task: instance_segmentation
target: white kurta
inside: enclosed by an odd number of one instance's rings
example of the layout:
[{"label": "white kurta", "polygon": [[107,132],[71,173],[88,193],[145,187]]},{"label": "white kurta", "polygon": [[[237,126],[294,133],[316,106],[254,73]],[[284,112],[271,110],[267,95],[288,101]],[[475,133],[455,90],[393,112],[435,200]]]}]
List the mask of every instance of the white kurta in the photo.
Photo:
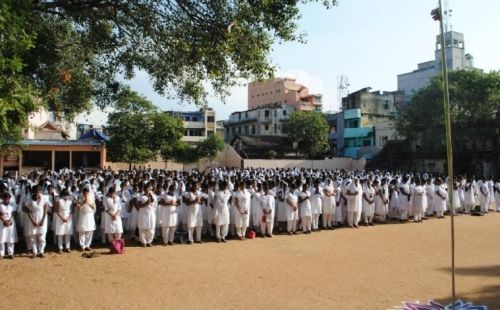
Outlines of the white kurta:
[{"label": "white kurta", "polygon": [[312,188],[311,191],[311,208],[312,214],[321,214],[322,212],[322,198],[323,194],[321,188],[315,189],[317,188]]},{"label": "white kurta", "polygon": [[[155,229],[156,225],[156,210],[155,206],[154,201],[150,201],[147,205],[139,209],[138,214],[137,222],[137,226],[139,229],[148,230]],[[142,194],[138,199],[138,203],[143,204],[148,200],[148,196]]]},{"label": "white kurta", "polygon": [[439,212],[443,212],[446,210],[446,206],[448,195],[448,194],[443,185],[439,185],[441,186],[435,186],[435,192],[434,201],[435,211],[439,213]]},{"label": "white kurta", "polygon": [[358,187],[353,183],[355,182],[351,182],[347,187],[346,189],[351,193],[358,193],[354,195],[349,195],[346,191],[347,207],[347,211],[350,212],[360,212],[361,210],[361,205],[358,200],[358,197],[361,193],[358,192]]},{"label": "white kurta", "polygon": [[251,196],[249,192],[245,189],[242,191],[238,191],[235,196],[238,200],[239,210],[235,208],[235,226],[238,227],[244,227],[249,225],[250,213],[251,200]]},{"label": "white kurta", "polygon": [[42,198],[42,199],[35,201],[32,200],[26,204],[26,205],[29,210],[29,215],[33,221],[37,224],[44,218],[43,222],[41,226],[34,226],[32,222],[28,217],[27,222],[27,231],[28,235],[46,234],[47,230],[47,223],[48,221],[47,216],[44,217],[46,200]]},{"label": "white kurta", "polygon": [[165,193],[160,196],[160,201],[163,199],[167,205],[160,205],[161,211],[160,213],[161,217],[161,227],[173,227],[177,226],[178,222],[177,204],[177,197],[173,194]]},{"label": "white kurta", "polygon": [[[116,234],[123,233],[122,221],[120,215],[121,207],[120,198],[116,196],[113,198],[106,196],[104,199],[105,214],[104,212],[105,220],[105,233],[112,234]],[[114,220],[108,212],[112,213],[117,215]]]},{"label": "white kurta", "polygon": [[[70,198],[64,199],[62,198],[58,200],[59,209],[58,207],[58,212],[53,214],[55,225],[55,234],[59,236],[62,235],[69,235],[73,234],[73,228],[71,212],[72,199]],[[62,220],[64,219],[68,220],[65,222]]]},{"label": "white kurta", "polygon": [[231,196],[231,193],[227,190],[225,191],[218,191],[215,196],[215,202],[214,206],[216,210],[214,220],[214,224],[217,225],[229,225],[230,218],[228,202]]},{"label": "white kurta", "polygon": [[[187,227],[189,228],[200,227],[203,225],[203,220],[202,211],[199,203],[197,202],[196,202],[188,206],[186,203],[187,217]],[[196,200],[198,197],[198,193],[196,193],[188,192],[185,197],[189,200]]]},{"label": "white kurta", "polygon": [[333,194],[333,190],[334,191],[332,186],[325,186],[323,190],[324,194],[325,194],[322,198],[322,202],[323,214],[333,214],[335,210],[336,204],[335,200],[335,196],[327,196],[326,193],[331,194]]},{"label": "white kurta", "polygon": [[94,217],[96,210],[96,206],[94,201],[89,197],[89,202],[84,204],[83,197],[80,203],[82,204],[79,211],[79,215],[76,227],[77,232],[85,232],[94,231],[96,228],[95,217]]},{"label": "white kurta", "polygon": [[287,221],[298,220],[298,211],[299,213],[298,204],[298,197],[296,192],[289,191],[286,196],[286,202],[285,200],[286,210],[286,215]]},{"label": "white kurta", "polygon": [[310,198],[309,199],[305,199],[306,197],[310,197],[311,196],[310,192],[308,191],[304,192],[300,192],[299,196],[301,200],[303,200],[300,204],[300,215],[301,217],[306,216],[312,216],[312,211]]},{"label": "white kurta", "polygon": [[365,197],[363,197],[362,208],[364,215],[370,217],[374,216],[375,211],[374,204],[373,200],[375,196],[375,192],[373,188],[374,187],[369,187],[365,185],[363,191],[364,196],[369,197],[367,198],[371,201],[370,202],[365,199]]},{"label": "white kurta", "polygon": [[[7,205],[0,203],[0,217],[2,221],[0,221],[0,243],[13,243],[17,242],[17,235],[16,224],[12,214],[15,208],[11,203]],[[3,221],[10,221],[11,219],[13,223],[9,226],[4,226]]]}]

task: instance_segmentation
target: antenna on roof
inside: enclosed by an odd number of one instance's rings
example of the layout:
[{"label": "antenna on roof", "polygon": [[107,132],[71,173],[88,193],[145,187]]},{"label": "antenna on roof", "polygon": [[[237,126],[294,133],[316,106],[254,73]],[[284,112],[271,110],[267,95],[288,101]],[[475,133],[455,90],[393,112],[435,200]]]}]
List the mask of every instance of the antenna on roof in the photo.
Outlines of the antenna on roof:
[{"label": "antenna on roof", "polygon": [[453,10],[451,9],[450,0],[446,0],[444,1],[443,16],[444,14],[443,20],[445,33],[453,30],[452,21],[451,21]]},{"label": "antenna on roof", "polygon": [[342,98],[347,96],[349,94],[348,87],[350,86],[347,75],[339,75],[341,76],[337,76],[337,94],[338,106],[341,110],[342,106]]}]

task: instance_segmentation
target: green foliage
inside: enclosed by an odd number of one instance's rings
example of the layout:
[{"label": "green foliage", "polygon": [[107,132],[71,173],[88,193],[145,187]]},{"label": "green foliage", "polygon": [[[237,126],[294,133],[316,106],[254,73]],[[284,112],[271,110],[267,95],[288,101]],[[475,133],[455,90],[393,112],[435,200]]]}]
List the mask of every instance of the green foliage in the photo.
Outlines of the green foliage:
[{"label": "green foliage", "polygon": [[328,136],[329,126],[323,114],[319,112],[295,111],[291,115],[287,122],[283,123],[283,131],[286,132],[291,140],[297,143],[299,153],[311,158],[325,154],[329,149]]},{"label": "green foliage", "polygon": [[214,159],[218,153],[224,149],[224,141],[218,136],[214,134],[214,135],[209,136],[203,141],[199,144],[197,145],[196,150],[197,153],[200,158],[206,158],[210,160]]},{"label": "green foliage", "polygon": [[107,145],[109,160],[115,162],[140,163],[157,158],[158,155],[163,155],[171,151],[172,146],[178,145],[179,141],[183,134],[183,125],[181,120],[159,111],[145,98],[128,89],[124,89],[118,97],[120,98],[116,111],[110,114],[108,118],[108,129],[111,136],[111,139]]},{"label": "green foliage", "polygon": [[155,1],[129,0],[106,1],[102,0],[2,0],[0,4],[0,105],[0,129],[9,131],[1,140],[2,145],[19,139],[21,130],[27,126],[26,117],[40,106],[46,107],[58,117],[70,120],[80,112],[88,111],[93,104],[103,108],[113,104],[122,89],[118,77],[132,78],[138,69],[148,73],[152,80],[154,88],[159,94],[176,95],[181,101],[199,104],[206,102],[207,92],[203,84],[208,81],[217,94],[223,99],[227,96],[229,87],[234,86],[241,79],[263,79],[272,75],[274,70],[268,58],[274,41],[303,41],[302,35],[296,33],[296,23],[299,18],[299,3],[320,2],[328,6],[335,5],[335,0],[308,0],[298,1],[268,0],[264,1],[250,0],[159,0]]},{"label": "green foliage", "polygon": [[[454,150],[458,151],[464,149],[466,143],[473,141],[478,145],[484,141],[498,139],[498,114],[500,110],[500,72],[485,73],[479,70],[462,70],[449,72],[450,96],[450,104],[452,127],[452,137]],[[443,86],[441,77],[434,77],[428,86],[424,87],[413,96],[411,104],[404,107],[396,121],[396,128],[399,133],[411,140],[418,141],[421,151],[429,155],[445,155],[445,131],[443,111]]]}]

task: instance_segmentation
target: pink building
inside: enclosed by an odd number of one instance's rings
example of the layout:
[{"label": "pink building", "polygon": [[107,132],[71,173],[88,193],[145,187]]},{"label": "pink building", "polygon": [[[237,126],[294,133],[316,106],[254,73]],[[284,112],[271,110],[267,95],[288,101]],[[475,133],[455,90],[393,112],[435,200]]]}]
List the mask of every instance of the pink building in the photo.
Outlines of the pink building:
[{"label": "pink building", "polygon": [[248,109],[251,110],[255,109],[264,105],[273,104],[280,104],[291,105],[297,110],[321,110],[322,104],[321,95],[314,95],[309,93],[309,88],[297,83],[295,79],[289,78],[275,78],[264,81],[255,81],[248,84]]}]

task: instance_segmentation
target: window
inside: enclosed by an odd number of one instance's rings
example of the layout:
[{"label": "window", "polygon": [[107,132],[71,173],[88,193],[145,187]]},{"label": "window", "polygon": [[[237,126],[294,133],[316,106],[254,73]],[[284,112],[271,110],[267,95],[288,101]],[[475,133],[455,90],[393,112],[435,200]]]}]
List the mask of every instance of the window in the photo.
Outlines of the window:
[{"label": "window", "polygon": [[241,127],[238,127],[238,134],[241,134]]},{"label": "window", "polygon": [[287,103],[287,100],[285,98],[285,103]]},{"label": "window", "polygon": [[244,128],[244,134],[247,135],[249,134],[249,127],[247,124]]},{"label": "window", "polygon": [[193,116],[192,119],[193,122],[198,122],[198,117]]},{"label": "window", "polygon": [[277,117],[277,111],[275,108],[274,113],[274,117]]},{"label": "window", "polygon": [[364,139],[363,142],[363,146],[371,146],[371,139]]},{"label": "window", "polygon": [[52,152],[50,151],[23,151],[22,161],[22,165],[28,167],[43,167],[49,169],[51,168],[52,158]]},{"label": "window", "polygon": [[184,136],[189,136],[189,130],[184,130]]},{"label": "window", "polygon": [[207,116],[207,122],[213,122],[211,123],[215,122],[215,117],[213,116]]},{"label": "window", "polygon": [[238,119],[241,120],[241,113],[238,113]]},{"label": "window", "polygon": [[251,130],[251,134],[254,135],[256,134],[256,129],[255,125],[252,125]]},{"label": "window", "polygon": [[346,121],[345,119],[344,126],[346,128],[358,128],[359,126],[359,119],[347,119]]},{"label": "window", "polygon": [[286,116],[287,115],[287,111],[285,110],[283,110],[283,116]]},{"label": "window", "polygon": [[267,131],[269,130],[269,125],[266,124],[264,127],[264,130]]},{"label": "window", "polygon": [[214,135],[214,131],[207,131],[207,135],[209,136],[213,136]]},{"label": "window", "polygon": [[186,116],[185,119],[185,121],[190,121],[190,117],[188,116]]},{"label": "window", "polygon": [[278,131],[277,128],[277,124],[274,124],[274,132],[276,135]]},{"label": "window", "polygon": [[384,105],[384,109],[387,110],[389,110],[389,102],[390,101],[386,100]]},{"label": "window", "polygon": [[248,112],[245,112],[245,118],[248,118]]},{"label": "window", "polygon": [[265,110],[265,117],[269,117],[270,113],[270,111],[269,110]]}]

